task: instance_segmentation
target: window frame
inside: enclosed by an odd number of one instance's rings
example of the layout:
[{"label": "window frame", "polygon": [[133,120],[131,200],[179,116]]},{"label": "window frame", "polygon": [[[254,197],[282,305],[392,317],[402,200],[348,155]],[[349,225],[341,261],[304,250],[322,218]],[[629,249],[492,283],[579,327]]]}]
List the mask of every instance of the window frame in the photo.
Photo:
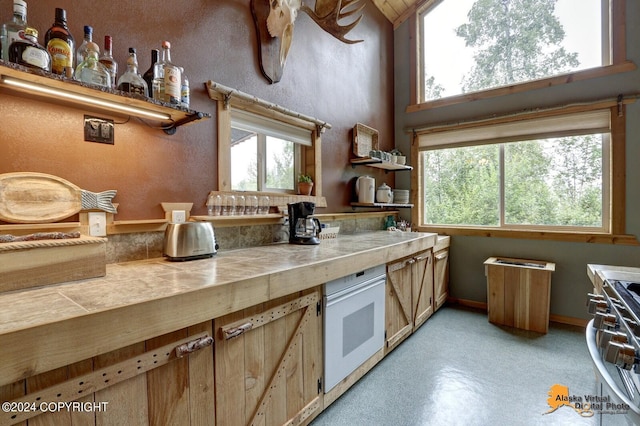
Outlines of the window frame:
[{"label": "window frame", "polygon": [[[626,235],[625,202],[626,183],[625,178],[626,160],[625,147],[626,143],[625,124],[626,111],[625,104],[634,100],[622,100],[618,101],[606,101],[558,110],[553,110],[494,118],[480,122],[471,122],[460,124],[460,128],[479,127],[523,119],[523,115],[531,117],[556,116],[599,109],[609,108],[611,120],[610,130],[611,136],[608,165],[603,165],[603,173],[608,170],[609,178],[608,192],[609,196],[609,230],[604,232],[544,229],[540,227],[533,229],[524,229],[519,227],[507,228],[457,225],[429,225],[423,223],[424,212],[423,181],[422,171],[424,167],[418,138],[425,129],[413,130],[412,157],[418,166],[411,173],[411,187],[416,189],[413,193],[412,221],[417,229],[424,232],[436,232],[440,234],[474,236],[553,240],[582,242],[637,245],[638,241],[634,235]],[[430,129],[438,127],[432,125]]]},{"label": "window frame", "polygon": [[626,34],[625,30],[626,0],[608,0],[609,8],[603,8],[603,12],[608,15],[610,33],[609,52],[611,65],[606,65],[530,81],[484,90],[446,97],[428,101],[421,101],[422,73],[421,18],[421,14],[443,1],[456,1],[454,0],[427,0],[412,14],[410,22],[411,63],[410,90],[410,103],[406,108],[406,112],[410,113],[477,100],[496,97],[538,89],[566,84],[577,81],[585,80],[636,70],[636,65],[626,59]]},{"label": "window frame", "polygon": [[[327,207],[326,199],[322,194],[322,181],[321,134],[332,126],[328,123],[287,109],[256,97],[222,85],[211,80],[206,83],[210,98],[216,102],[217,124],[217,144],[218,186],[217,193],[234,193],[265,195],[269,196],[273,205],[286,209],[286,204],[299,201],[313,201],[317,207]],[[301,146],[300,159],[300,172],[311,176],[314,182],[312,194],[308,196],[279,192],[232,191],[231,186],[231,108],[244,110],[260,116],[311,131],[311,140],[309,146]]]},{"label": "window frame", "polygon": [[[231,112],[232,116],[231,128],[253,133],[251,137],[256,136],[257,184],[257,192],[276,192],[281,193],[294,194],[296,189],[296,178],[301,172],[301,155],[304,146],[311,146],[311,131],[301,131],[301,128],[290,128],[284,125],[254,114],[249,121],[241,119],[247,116],[245,111],[239,110],[232,108]],[[292,189],[286,189],[270,188],[266,186],[267,174],[267,163],[268,137],[279,139],[294,144],[293,164]],[[234,112],[238,120],[234,119]]]}]

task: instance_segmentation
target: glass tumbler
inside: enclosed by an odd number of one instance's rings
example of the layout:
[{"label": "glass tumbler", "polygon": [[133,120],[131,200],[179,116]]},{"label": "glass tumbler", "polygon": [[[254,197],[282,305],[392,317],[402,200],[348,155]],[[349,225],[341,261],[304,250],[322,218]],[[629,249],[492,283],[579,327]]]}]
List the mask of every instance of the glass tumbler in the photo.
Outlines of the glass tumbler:
[{"label": "glass tumbler", "polygon": [[258,210],[258,197],[254,195],[250,195],[245,197],[245,214],[249,215],[253,215],[257,214]]},{"label": "glass tumbler", "polygon": [[242,195],[237,195],[239,196],[235,196],[236,205],[235,210],[235,214],[239,216],[244,215],[245,209],[245,197]]},{"label": "glass tumbler", "polygon": [[258,202],[258,214],[268,214],[270,205],[269,202],[269,197],[267,196],[260,196]]},{"label": "glass tumbler", "polygon": [[222,215],[225,216],[231,216],[235,214],[235,197],[232,195],[226,194],[228,195],[224,195],[224,197],[222,205]]},{"label": "glass tumbler", "polygon": [[209,195],[208,199],[206,204],[208,209],[208,215],[211,216],[219,216],[221,213],[222,201],[222,197],[219,195]]}]

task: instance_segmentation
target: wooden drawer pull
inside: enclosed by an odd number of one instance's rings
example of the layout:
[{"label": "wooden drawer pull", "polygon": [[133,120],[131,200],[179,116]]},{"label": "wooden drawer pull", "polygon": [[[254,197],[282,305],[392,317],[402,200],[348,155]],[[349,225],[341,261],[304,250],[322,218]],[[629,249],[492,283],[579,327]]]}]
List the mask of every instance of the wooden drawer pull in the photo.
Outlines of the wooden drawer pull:
[{"label": "wooden drawer pull", "polygon": [[235,337],[239,336],[247,331],[251,330],[253,327],[253,323],[249,322],[246,323],[236,327],[226,329],[222,329],[222,331],[224,335],[225,340],[228,340]]},{"label": "wooden drawer pull", "polygon": [[445,259],[448,255],[448,253],[441,253],[443,254],[436,255],[436,260],[441,260]]},{"label": "wooden drawer pull", "polygon": [[189,354],[196,351],[208,346],[212,345],[214,341],[212,337],[209,336],[205,336],[198,339],[193,340],[189,342],[179,345],[175,349],[176,353],[176,357],[180,358],[184,356],[185,354]]}]

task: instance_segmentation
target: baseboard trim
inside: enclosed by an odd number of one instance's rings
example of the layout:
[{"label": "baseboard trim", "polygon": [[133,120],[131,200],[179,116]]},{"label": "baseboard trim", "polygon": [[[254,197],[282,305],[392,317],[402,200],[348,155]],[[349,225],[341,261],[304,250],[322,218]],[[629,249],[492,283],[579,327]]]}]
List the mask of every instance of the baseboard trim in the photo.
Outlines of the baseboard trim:
[{"label": "baseboard trim", "polygon": [[[582,327],[586,326],[589,320],[580,318],[571,317],[553,314],[550,314],[549,319],[552,322]],[[487,302],[479,302],[470,300],[454,298],[447,298],[447,303],[459,305],[484,311],[487,311]]]}]

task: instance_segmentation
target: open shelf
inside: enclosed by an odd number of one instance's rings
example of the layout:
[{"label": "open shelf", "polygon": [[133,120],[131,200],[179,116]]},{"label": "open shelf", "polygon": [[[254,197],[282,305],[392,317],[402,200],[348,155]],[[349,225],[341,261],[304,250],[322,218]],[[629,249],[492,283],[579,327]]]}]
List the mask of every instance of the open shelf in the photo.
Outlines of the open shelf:
[{"label": "open shelf", "polygon": [[[52,103],[71,104],[79,108],[96,109],[118,115],[133,116],[159,121],[167,134],[174,134],[176,128],[197,120],[210,118],[211,114],[174,106],[133,94],[83,83],[41,70],[31,69],[12,63],[0,60],[0,87],[17,92],[27,93],[47,100]],[[33,88],[25,88],[28,84]]]},{"label": "open shelf", "polygon": [[411,208],[415,205],[411,204],[407,204],[385,203],[366,203],[352,202],[351,205],[353,207],[358,207],[381,208]]},{"label": "open shelf", "polygon": [[382,160],[377,158],[367,157],[361,157],[363,158],[352,159],[351,162],[352,167],[355,167],[357,165],[365,165],[371,167],[382,169],[389,171],[408,171],[413,170],[412,166],[396,164],[397,163],[386,162]]}]

